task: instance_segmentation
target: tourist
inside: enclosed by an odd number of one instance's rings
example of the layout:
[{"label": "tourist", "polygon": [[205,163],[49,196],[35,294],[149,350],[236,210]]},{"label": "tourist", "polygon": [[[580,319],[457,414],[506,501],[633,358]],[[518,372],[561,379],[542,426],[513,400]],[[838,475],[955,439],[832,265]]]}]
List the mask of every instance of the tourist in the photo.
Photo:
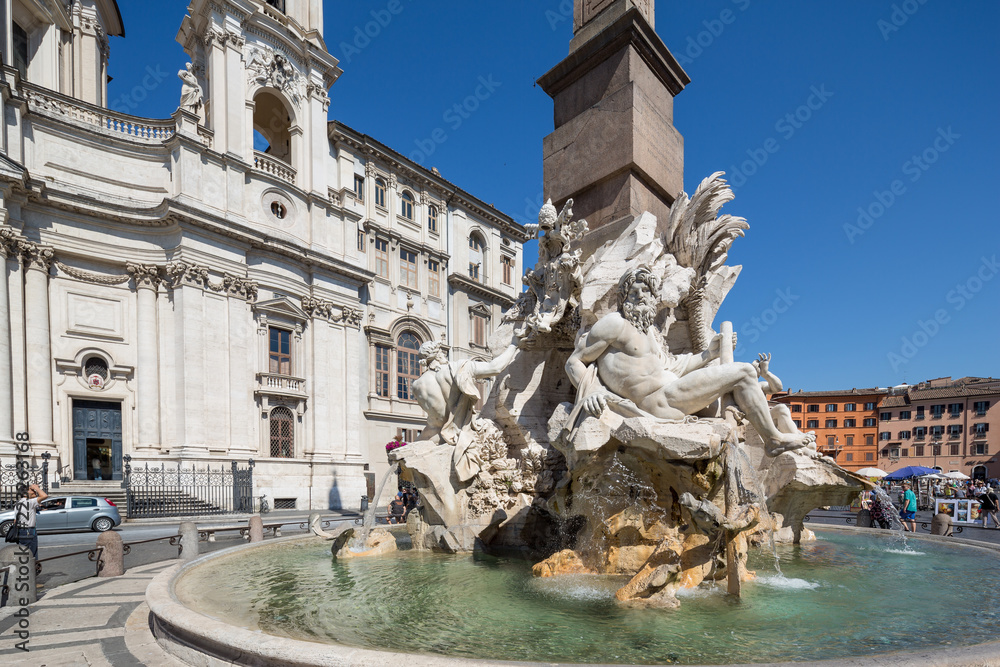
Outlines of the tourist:
[{"label": "tourist", "polygon": [[405,517],[406,509],[402,493],[398,493],[388,506],[389,512],[388,522],[393,524],[402,523]]},{"label": "tourist", "polygon": [[103,480],[102,472],[101,461],[99,457],[94,457],[91,462],[93,470],[94,480]]},{"label": "tourist", "polygon": [[18,500],[15,504],[16,518],[18,528],[18,543],[29,547],[35,559],[38,560],[38,543],[36,527],[36,520],[39,509],[39,503],[47,498],[47,494],[35,484],[26,487],[21,486],[18,491]]},{"label": "tourist", "polygon": [[992,487],[987,487],[986,492],[979,497],[980,507],[980,515],[982,519],[984,529],[988,528],[989,518],[992,517],[995,529],[1000,529],[1000,519],[998,519],[997,513],[1000,508],[1000,498]]},{"label": "tourist", "polygon": [[883,529],[889,529],[892,525],[892,515],[895,510],[884,491],[880,493],[878,488],[871,492],[871,501],[870,512],[873,525]]},{"label": "tourist", "polygon": [[917,509],[917,500],[909,482],[903,483],[903,504],[899,514],[905,530],[909,530],[909,532],[916,532],[915,516]]}]

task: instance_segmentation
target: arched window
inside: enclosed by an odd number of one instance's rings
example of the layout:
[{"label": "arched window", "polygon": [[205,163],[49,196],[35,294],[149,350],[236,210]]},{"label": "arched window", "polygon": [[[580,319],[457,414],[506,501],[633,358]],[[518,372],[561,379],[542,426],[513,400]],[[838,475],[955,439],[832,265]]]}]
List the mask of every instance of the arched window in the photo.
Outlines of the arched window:
[{"label": "arched window", "polygon": [[482,269],[484,265],[484,243],[482,239],[479,235],[474,233],[469,236],[469,277],[477,282],[482,280],[484,277]]},{"label": "arched window", "polygon": [[276,458],[293,458],[294,452],[294,417],[291,411],[285,407],[275,407],[270,414],[270,456]]},{"label": "arched window", "polygon": [[397,398],[404,400],[414,400],[411,387],[413,381],[420,376],[419,354],[420,340],[413,334],[408,331],[399,336],[397,343]]},{"label": "arched window", "polygon": [[436,206],[431,205],[428,210],[428,230],[432,232],[438,232],[438,210]]},{"label": "arched window", "polygon": [[378,177],[375,182],[375,205],[385,208],[386,204],[386,184],[384,180]]},{"label": "arched window", "polygon": [[407,220],[413,220],[413,208],[414,200],[412,194],[405,190],[400,197],[400,216]]},{"label": "arched window", "polygon": [[253,126],[254,134],[253,141],[255,150],[282,161],[288,164],[292,164],[291,144],[291,128],[292,122],[288,108],[284,102],[278,95],[267,90],[262,90],[254,98]]}]

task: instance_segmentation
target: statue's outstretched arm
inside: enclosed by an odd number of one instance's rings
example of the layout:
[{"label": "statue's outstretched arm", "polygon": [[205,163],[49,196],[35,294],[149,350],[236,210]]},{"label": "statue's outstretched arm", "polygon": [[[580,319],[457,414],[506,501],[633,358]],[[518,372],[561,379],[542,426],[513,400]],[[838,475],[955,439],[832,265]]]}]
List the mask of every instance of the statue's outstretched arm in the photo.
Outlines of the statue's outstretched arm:
[{"label": "statue's outstretched arm", "polygon": [[490,361],[486,362],[475,362],[472,368],[473,374],[477,379],[496,376],[506,368],[512,360],[518,348],[519,337],[514,336],[511,343],[504,352]]}]

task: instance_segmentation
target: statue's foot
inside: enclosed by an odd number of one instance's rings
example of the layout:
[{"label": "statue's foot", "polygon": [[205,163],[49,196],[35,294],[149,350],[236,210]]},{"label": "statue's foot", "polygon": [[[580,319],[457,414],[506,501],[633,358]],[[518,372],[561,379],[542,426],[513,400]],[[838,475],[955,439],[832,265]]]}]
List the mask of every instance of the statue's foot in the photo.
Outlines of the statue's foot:
[{"label": "statue's foot", "polygon": [[814,433],[808,433],[797,432],[793,433],[779,433],[777,437],[773,438],[765,452],[770,456],[776,456],[787,451],[800,450],[807,450],[813,453],[817,453],[815,441],[816,437]]}]

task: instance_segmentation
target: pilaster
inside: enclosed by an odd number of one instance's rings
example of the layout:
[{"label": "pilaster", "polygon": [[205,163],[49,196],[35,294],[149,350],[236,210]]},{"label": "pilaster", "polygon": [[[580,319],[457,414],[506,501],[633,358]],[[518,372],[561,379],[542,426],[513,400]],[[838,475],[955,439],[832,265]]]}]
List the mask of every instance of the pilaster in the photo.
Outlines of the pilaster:
[{"label": "pilaster", "polygon": [[55,252],[50,248],[26,241],[18,241],[18,248],[24,268],[25,322],[25,349],[26,359],[28,432],[33,445],[53,446],[53,412],[49,309],[49,270]]},{"label": "pilaster", "polygon": [[11,314],[9,308],[7,258],[13,251],[13,231],[6,229],[0,229],[0,457],[15,453],[13,442],[13,393],[11,355]]},{"label": "pilaster", "polygon": [[137,342],[136,395],[138,430],[138,442],[137,453],[148,454],[158,451],[161,443],[160,426],[159,360],[157,308],[157,292],[161,280],[158,267],[130,263],[126,265],[127,272],[132,274],[136,285],[137,303]]}]

